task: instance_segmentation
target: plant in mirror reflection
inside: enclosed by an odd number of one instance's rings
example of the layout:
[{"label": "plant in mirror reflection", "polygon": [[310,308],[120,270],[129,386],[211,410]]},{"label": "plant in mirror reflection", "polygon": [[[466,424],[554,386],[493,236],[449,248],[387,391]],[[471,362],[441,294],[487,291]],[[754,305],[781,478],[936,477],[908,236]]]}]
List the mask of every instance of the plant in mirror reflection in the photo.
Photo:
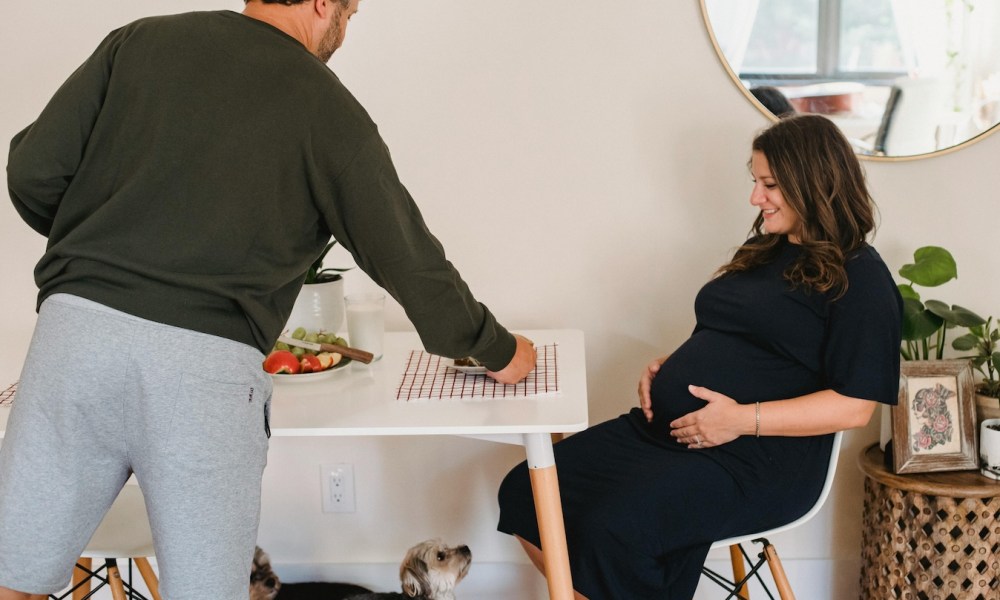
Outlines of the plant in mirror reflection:
[{"label": "plant in mirror reflection", "polygon": [[922,300],[914,285],[925,287],[937,287],[957,277],[957,265],[950,252],[941,247],[926,246],[917,249],[914,254],[914,262],[899,268],[899,275],[911,283],[897,285],[903,299],[902,340],[900,351],[903,360],[919,360],[942,359],[946,343],[947,331],[957,326],[970,328],[984,325],[986,320],[969,310],[957,305],[950,305],[937,300]]}]

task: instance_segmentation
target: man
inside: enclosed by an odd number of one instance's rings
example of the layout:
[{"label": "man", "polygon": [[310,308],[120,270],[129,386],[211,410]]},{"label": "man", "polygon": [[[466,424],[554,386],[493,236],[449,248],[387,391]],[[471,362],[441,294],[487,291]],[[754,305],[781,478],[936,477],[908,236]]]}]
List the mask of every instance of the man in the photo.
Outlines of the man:
[{"label": "man", "polygon": [[261,474],[266,460],[265,418],[271,387],[259,364],[284,325],[307,268],[332,235],[352,253],[358,265],[402,304],[429,352],[480,358],[499,382],[516,383],[535,366],[532,343],[507,332],[469,292],[398,179],[387,150],[369,116],[324,64],[341,44],[359,0],[248,0],[243,14],[222,11],[143,19],[112,32],[58,91],[36,121],[12,140],[8,168],[9,193],[21,217],[49,241],[34,274],[39,287],[39,317],[0,458],[0,600],[22,599],[58,591],[69,581],[72,565],[130,473],[135,473],[147,499],[164,597],[170,600],[246,600],[259,511]]}]

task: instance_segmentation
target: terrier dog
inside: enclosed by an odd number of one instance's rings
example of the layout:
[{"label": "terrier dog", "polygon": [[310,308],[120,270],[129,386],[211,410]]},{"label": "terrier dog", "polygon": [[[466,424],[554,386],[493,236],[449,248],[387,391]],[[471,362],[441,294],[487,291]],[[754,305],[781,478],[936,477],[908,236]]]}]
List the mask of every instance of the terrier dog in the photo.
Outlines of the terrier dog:
[{"label": "terrier dog", "polygon": [[281,584],[279,579],[272,569],[269,556],[259,547],[256,547],[251,568],[249,593],[249,600],[274,600],[280,588]]},{"label": "terrier dog", "polygon": [[468,546],[447,547],[441,540],[434,539],[422,542],[409,549],[400,567],[400,576],[403,593],[371,593],[352,596],[348,600],[384,600],[401,599],[424,600],[455,600],[455,587],[467,575],[471,562],[471,552]]},{"label": "terrier dog", "polygon": [[455,600],[454,589],[467,573],[471,563],[471,552],[467,546],[448,547],[439,540],[426,540],[409,549],[400,567],[400,576],[403,593],[376,593],[363,587],[351,584],[315,582],[283,585],[271,567],[268,555],[258,547],[255,552],[250,581],[250,600],[389,600],[398,599],[421,600]]}]

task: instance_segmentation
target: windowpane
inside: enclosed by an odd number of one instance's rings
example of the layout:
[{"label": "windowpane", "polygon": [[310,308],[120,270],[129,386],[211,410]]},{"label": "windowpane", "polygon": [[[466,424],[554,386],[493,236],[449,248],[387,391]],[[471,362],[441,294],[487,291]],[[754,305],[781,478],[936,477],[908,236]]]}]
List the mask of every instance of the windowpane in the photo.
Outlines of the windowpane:
[{"label": "windowpane", "polygon": [[904,70],[901,48],[891,4],[891,0],[841,0],[839,70],[849,72],[888,72]]},{"label": "windowpane", "polygon": [[819,0],[760,0],[741,71],[746,72],[757,72],[779,74],[814,73],[817,68],[818,12]]}]

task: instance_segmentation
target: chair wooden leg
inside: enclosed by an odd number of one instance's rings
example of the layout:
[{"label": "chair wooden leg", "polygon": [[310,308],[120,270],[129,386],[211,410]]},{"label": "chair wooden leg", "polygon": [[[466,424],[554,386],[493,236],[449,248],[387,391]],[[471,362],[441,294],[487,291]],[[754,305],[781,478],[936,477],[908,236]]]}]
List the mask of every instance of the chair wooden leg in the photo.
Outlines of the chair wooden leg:
[{"label": "chair wooden leg", "polygon": [[162,600],[158,588],[158,579],[147,559],[143,557],[138,557],[133,559],[153,599],[154,600]]},{"label": "chair wooden leg", "polygon": [[[85,571],[74,568],[72,580],[72,587],[75,587],[86,580],[87,581],[72,593],[72,600],[80,600],[86,597],[90,592],[90,588],[89,576]],[[92,558],[80,557],[76,563],[84,568],[92,571]]]},{"label": "chair wooden leg", "polygon": [[763,550],[777,588],[779,595],[782,600],[795,600],[795,596],[792,590],[780,560],[773,545],[767,543]]},{"label": "chair wooden leg", "polygon": [[111,590],[113,600],[127,600],[121,576],[115,559],[106,559],[106,574],[109,586]]},{"label": "chair wooden leg", "polygon": [[[741,549],[737,543],[729,546],[730,557],[732,566],[733,576],[733,581],[738,582],[742,580],[746,577],[745,565]],[[745,584],[736,591],[743,598],[749,600],[749,595],[748,586]]]}]

